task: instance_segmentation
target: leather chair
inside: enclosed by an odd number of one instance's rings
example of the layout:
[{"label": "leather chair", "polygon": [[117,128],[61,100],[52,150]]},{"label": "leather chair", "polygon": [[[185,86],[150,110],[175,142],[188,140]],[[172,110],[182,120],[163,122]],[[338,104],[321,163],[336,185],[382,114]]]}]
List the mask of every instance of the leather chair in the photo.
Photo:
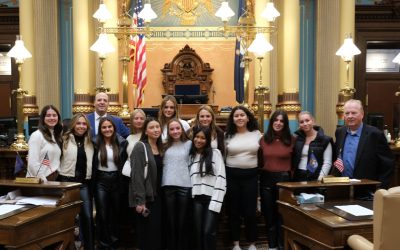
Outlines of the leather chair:
[{"label": "leather chair", "polygon": [[399,187],[395,187],[388,190],[381,189],[376,191],[374,196],[373,207],[374,212],[373,219],[373,243],[359,235],[353,235],[348,238],[347,242],[352,249],[358,250],[388,250],[399,249],[400,243],[400,237],[398,232],[400,223],[400,185]]}]

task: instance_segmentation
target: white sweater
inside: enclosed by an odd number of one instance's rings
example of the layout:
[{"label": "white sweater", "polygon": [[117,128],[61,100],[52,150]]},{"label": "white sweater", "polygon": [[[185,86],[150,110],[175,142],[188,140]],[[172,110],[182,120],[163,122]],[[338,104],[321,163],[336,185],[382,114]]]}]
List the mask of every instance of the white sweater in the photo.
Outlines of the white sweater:
[{"label": "white sweater", "polygon": [[[61,165],[59,170],[59,174],[70,177],[75,177],[76,164],[77,160],[78,148],[73,134],[69,134],[69,139],[67,143],[64,140],[63,147],[63,155],[61,161]],[[92,143],[87,136],[84,140],[84,148],[86,155],[86,175],[85,179],[91,179],[92,171],[92,162],[94,151],[93,143]]]},{"label": "white sweater", "polygon": [[[28,157],[27,177],[38,177],[43,179],[52,173],[58,170],[60,166],[60,162],[61,150],[57,143],[51,143],[46,140],[43,135],[41,131],[37,130],[31,134],[28,144],[29,148]],[[47,153],[49,166],[43,164],[43,161]]]},{"label": "white sweater", "polygon": [[189,154],[192,143],[189,139],[185,142],[174,142],[171,147],[166,150],[163,159],[163,167],[162,182],[162,186],[192,187],[188,169],[189,163]]},{"label": "white sweater", "polygon": [[[193,160],[193,162],[190,167],[190,174],[193,188],[192,189],[192,196],[201,195],[206,195],[212,197],[209,206],[209,210],[219,213],[221,209],[225,193],[226,193],[226,182],[225,167],[222,155],[218,149],[213,149],[213,155],[212,160],[213,164],[213,175],[206,175],[202,177],[199,170],[199,164],[200,156],[198,153]],[[203,172],[205,171],[205,167],[203,164]]]},{"label": "white sweater", "polygon": [[234,168],[246,169],[257,168],[257,154],[259,147],[259,141],[262,135],[259,130],[255,130],[251,132],[248,131],[244,133],[237,133],[230,138],[225,140],[226,146],[226,166]]}]

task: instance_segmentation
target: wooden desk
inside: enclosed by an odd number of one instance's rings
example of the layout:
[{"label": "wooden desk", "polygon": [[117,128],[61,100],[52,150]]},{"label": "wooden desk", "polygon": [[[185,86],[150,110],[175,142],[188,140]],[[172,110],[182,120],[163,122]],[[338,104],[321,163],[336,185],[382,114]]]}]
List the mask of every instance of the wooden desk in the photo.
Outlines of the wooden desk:
[{"label": "wooden desk", "polygon": [[324,184],[319,182],[293,182],[277,183],[280,189],[279,194],[278,208],[283,218],[284,242],[285,249],[342,249],[346,247],[346,241],[349,236],[353,234],[358,234],[363,236],[372,241],[373,235],[372,220],[367,220],[353,221],[347,220],[327,210],[321,208],[314,204],[298,204],[295,196],[300,194],[301,192],[312,193],[324,191],[325,197],[325,203],[332,202],[353,202],[353,193],[355,189],[370,188],[376,188],[379,182],[367,180],[362,180],[361,182],[353,183]]},{"label": "wooden desk", "polygon": [[75,217],[79,213],[81,205],[79,187],[80,183],[56,182],[50,182],[42,184],[16,184],[11,180],[0,180],[0,195],[4,195],[8,192],[16,189],[20,189],[23,196],[33,196],[46,195],[55,196],[60,198],[57,206],[51,207],[38,206],[25,211],[0,220],[0,245],[4,245],[6,249],[42,249],[47,246],[53,249],[75,249],[74,242]]}]

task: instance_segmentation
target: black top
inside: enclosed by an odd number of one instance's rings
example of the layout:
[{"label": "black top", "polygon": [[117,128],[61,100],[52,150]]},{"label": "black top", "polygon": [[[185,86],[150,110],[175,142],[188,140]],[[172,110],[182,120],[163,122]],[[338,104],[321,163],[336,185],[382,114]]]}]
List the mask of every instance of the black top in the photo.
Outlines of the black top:
[{"label": "black top", "polygon": [[162,179],[162,175],[163,169],[162,171],[163,163],[162,158],[160,154],[156,155],[154,155],[155,163],[156,161],[157,171],[157,194],[159,194],[161,186]]},{"label": "black top", "polygon": [[87,159],[84,146],[84,139],[86,139],[82,136],[78,136],[74,135],[75,140],[78,148],[77,153],[77,158],[75,172],[75,182],[79,182],[83,183],[85,181],[87,166],[86,167],[87,161]]}]

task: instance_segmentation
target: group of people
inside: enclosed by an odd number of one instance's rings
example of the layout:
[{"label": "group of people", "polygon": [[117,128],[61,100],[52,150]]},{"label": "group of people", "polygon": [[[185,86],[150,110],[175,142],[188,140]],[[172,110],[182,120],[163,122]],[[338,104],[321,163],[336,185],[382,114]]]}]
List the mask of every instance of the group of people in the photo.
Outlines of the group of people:
[{"label": "group of people", "polygon": [[[298,115],[299,129],[291,134],[288,116],[284,110],[276,110],[272,115],[266,132],[262,134],[259,130],[257,120],[249,109],[240,105],[233,108],[227,122],[225,132],[216,125],[216,117],[211,107],[207,105],[201,106],[191,125],[179,117],[178,106],[174,96],[166,96],[161,103],[158,118],[148,118],[140,108],[131,113],[129,130],[120,118],[107,114],[108,95],[100,92],[95,98],[95,112],[88,115],[77,114],[72,117],[69,126],[63,128],[58,110],[50,104],[41,110],[39,128],[30,136],[27,175],[49,180],[81,182],[80,192],[83,203],[79,218],[81,237],[85,249],[95,249],[95,237],[99,249],[116,249],[120,238],[120,224],[132,217],[136,224],[137,248],[145,250],[216,249],[216,238],[219,215],[224,204],[227,212],[233,246],[233,250],[240,250],[241,222],[245,225],[245,236],[250,250],[256,250],[257,231],[256,216],[258,196],[266,224],[269,249],[283,249],[282,221],[277,208],[278,191],[277,183],[288,181],[309,181],[320,180],[328,174],[377,180],[381,182],[381,187],[387,188],[394,168],[394,159],[382,131],[361,122],[364,114],[362,104],[359,100],[348,100],[344,106],[345,125],[336,130],[336,143],[317,126],[311,113],[304,111]],[[127,162],[130,167],[130,175],[126,176],[121,173]],[[93,199],[96,210],[95,228],[93,217]],[[336,164],[339,159],[343,164]]]}]

